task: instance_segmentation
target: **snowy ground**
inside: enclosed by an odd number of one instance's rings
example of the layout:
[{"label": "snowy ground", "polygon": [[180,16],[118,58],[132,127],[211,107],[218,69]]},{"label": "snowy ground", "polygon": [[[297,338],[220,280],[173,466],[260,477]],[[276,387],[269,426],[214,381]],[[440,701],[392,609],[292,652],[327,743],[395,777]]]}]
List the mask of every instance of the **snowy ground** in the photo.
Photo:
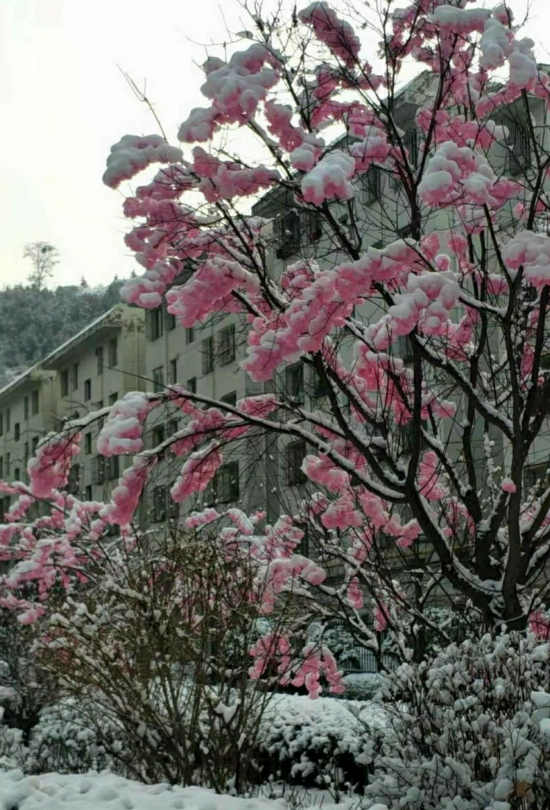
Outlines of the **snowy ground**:
[{"label": "snowy ground", "polygon": [[[288,810],[288,805],[282,800],[256,798],[247,799],[218,794],[203,788],[170,786],[166,784],[146,785],[109,773],[80,775],[51,773],[41,775],[23,776],[19,770],[0,771],[0,810],[81,810]],[[324,802],[321,810],[345,810],[346,802],[336,805]]]},{"label": "snowy ground", "polygon": [[54,773],[24,777],[19,770],[0,772],[0,810],[56,810],[63,808],[78,810],[169,810],[282,810],[283,802],[263,799],[245,799],[218,795],[206,789],[194,787],[183,788],[164,784],[156,785],[146,785],[109,773],[81,775],[62,775]]}]

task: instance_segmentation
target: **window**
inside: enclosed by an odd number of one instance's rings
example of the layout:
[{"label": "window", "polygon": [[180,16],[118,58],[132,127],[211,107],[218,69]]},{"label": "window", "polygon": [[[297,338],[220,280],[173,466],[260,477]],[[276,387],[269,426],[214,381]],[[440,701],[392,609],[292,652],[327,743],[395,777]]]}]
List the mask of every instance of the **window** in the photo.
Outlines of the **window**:
[{"label": "window", "polygon": [[167,329],[171,331],[175,329],[176,327],[176,316],[170,313],[167,313],[166,316]]},{"label": "window", "polygon": [[523,475],[523,485],[526,490],[530,490],[534,488],[535,497],[541,495],[550,484],[550,475],[549,462],[544,462],[538,464],[525,467]]},{"label": "window", "polygon": [[235,360],[235,325],[232,324],[220,330],[217,337],[218,361],[220,365],[227,365]]},{"label": "window", "polygon": [[31,411],[32,415],[37,415],[39,412],[39,389],[34,389],[31,394]]},{"label": "window", "polygon": [[118,339],[114,338],[109,341],[108,348],[108,363],[111,368],[118,366],[118,345],[117,340]]},{"label": "window", "polygon": [[276,252],[278,258],[287,258],[295,253],[302,247],[306,247],[321,238],[322,232],[320,215],[318,211],[314,211],[290,209],[289,211],[276,217],[274,223],[274,234],[278,246]]},{"label": "window", "polygon": [[185,340],[186,344],[190,344],[190,343],[194,342],[195,337],[194,332],[194,328],[192,327],[187,327],[185,330]]},{"label": "window", "polygon": [[70,470],[67,485],[67,491],[71,494],[76,496],[79,494],[80,482],[80,468],[79,464],[73,464]]},{"label": "window", "polygon": [[301,468],[302,463],[305,456],[305,442],[301,440],[288,444],[285,451],[286,459],[287,485],[300,485],[305,483],[306,478]]},{"label": "window", "polygon": [[0,436],[3,435],[4,429],[4,424],[3,413],[0,413]]},{"label": "window", "polygon": [[85,490],[85,500],[88,501],[92,501],[93,497],[92,485],[86,485]]},{"label": "window", "polygon": [[68,396],[69,390],[69,374],[68,369],[62,369],[60,377],[61,397]]},{"label": "window", "polygon": [[166,508],[167,500],[167,491],[165,486],[156,486],[153,490],[152,518],[154,522],[160,522],[165,520],[167,512]]},{"label": "window", "polygon": [[363,195],[362,193],[363,203],[368,205],[373,203],[381,198],[381,172],[379,167],[372,165],[361,178]]},{"label": "window", "polygon": [[214,365],[214,338],[211,336],[202,341],[201,347],[202,359],[202,373],[207,374],[213,371]]},{"label": "window", "polygon": [[153,386],[154,392],[161,392],[164,387],[164,370],[162,366],[158,366],[152,370]]},{"label": "window", "polygon": [[192,377],[187,380],[186,388],[192,393],[196,393],[197,391],[197,381],[196,377]]},{"label": "window", "polygon": [[163,310],[160,308],[149,311],[148,315],[149,321],[149,334],[152,341],[159,339],[163,334]]},{"label": "window", "polygon": [[92,452],[92,434],[93,433],[89,432],[85,434],[85,453],[87,454],[91,454]]},{"label": "window", "polygon": [[3,478],[4,472],[4,462],[3,457],[0,456],[0,478]]},{"label": "window", "polygon": [[324,372],[322,376],[315,370],[313,373],[313,377],[312,381],[313,385],[312,396],[314,398],[320,398],[328,396],[330,391],[330,387],[328,379]]},{"label": "window", "polygon": [[156,446],[164,442],[165,438],[165,427],[162,423],[153,427],[152,432],[152,438],[153,446]]},{"label": "window", "polygon": [[28,421],[29,415],[29,400],[28,396],[24,396],[24,419]]},{"label": "window", "polygon": [[78,376],[79,370],[78,363],[72,364],[71,373],[71,386],[73,391],[76,391],[78,388]]},{"label": "window", "polygon": [[93,471],[92,469],[93,483],[96,484],[103,484],[105,480],[105,457],[99,455],[94,457],[93,462]]},{"label": "window", "polygon": [[274,225],[275,238],[278,246],[276,252],[277,258],[287,258],[295,253],[299,250],[301,242],[301,225],[299,213],[295,209],[291,209],[275,218]]},{"label": "window", "polygon": [[33,457],[36,454],[39,438],[40,437],[37,436],[33,437],[31,443]]},{"label": "window", "polygon": [[98,375],[102,375],[104,368],[104,350],[102,346],[96,348],[95,353],[96,354],[97,372]]},{"label": "window", "polygon": [[108,399],[108,403],[109,405],[113,405],[117,402],[118,398],[118,392],[114,392],[109,395]]},{"label": "window", "polygon": [[175,384],[177,381],[177,358],[174,358],[169,361],[168,372],[168,380],[169,384]]},{"label": "window", "polygon": [[25,441],[24,448],[24,461],[25,465],[26,465],[29,459],[29,443]]},{"label": "window", "polygon": [[112,456],[105,458],[105,476],[106,480],[118,479],[120,472],[120,465],[119,456]]},{"label": "window", "polygon": [[84,401],[88,401],[91,400],[92,392],[92,384],[91,379],[86,379],[84,383]]},{"label": "window", "polygon": [[11,456],[9,452],[7,452],[5,458],[5,467],[6,475],[8,478],[11,474]]},{"label": "window", "polygon": [[20,469],[19,467],[15,467],[14,470],[14,476],[13,476],[15,481],[19,481],[21,477],[20,473]]},{"label": "window", "polygon": [[520,173],[528,166],[530,159],[530,140],[528,128],[520,122],[507,119],[505,124],[508,129],[506,162],[505,171],[513,175]]},{"label": "window", "polygon": [[303,404],[304,400],[304,370],[302,362],[297,362],[285,368],[284,373],[284,395],[291,400],[293,404]]},{"label": "window", "polygon": [[14,439],[15,441],[19,441],[20,437],[20,424],[21,423],[17,422],[14,425]]},{"label": "window", "polygon": [[220,398],[220,401],[226,403],[230,405],[235,406],[237,401],[237,396],[236,391],[231,391],[226,394]]},{"label": "window", "polygon": [[232,461],[221,466],[216,473],[211,483],[212,501],[218,503],[224,503],[237,501],[240,493],[238,461]]},{"label": "window", "polygon": [[168,421],[167,426],[167,436],[169,437],[174,435],[178,431],[179,427],[179,423],[177,418],[173,418]]},{"label": "window", "polygon": [[409,158],[409,163],[415,168],[418,164],[418,131],[413,128],[406,131],[403,140],[403,144],[408,152]]}]

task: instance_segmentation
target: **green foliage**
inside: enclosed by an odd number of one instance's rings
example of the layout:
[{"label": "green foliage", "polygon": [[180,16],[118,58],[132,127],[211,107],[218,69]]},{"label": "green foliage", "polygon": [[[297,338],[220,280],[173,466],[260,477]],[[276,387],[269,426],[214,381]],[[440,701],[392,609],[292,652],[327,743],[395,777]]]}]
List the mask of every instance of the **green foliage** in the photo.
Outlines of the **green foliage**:
[{"label": "green foliage", "polygon": [[60,286],[53,290],[31,286],[16,285],[0,291],[0,386],[6,384],[15,376],[41,359],[88,324],[120,301],[119,295],[123,280],[115,279],[106,287],[91,289],[80,285]]}]

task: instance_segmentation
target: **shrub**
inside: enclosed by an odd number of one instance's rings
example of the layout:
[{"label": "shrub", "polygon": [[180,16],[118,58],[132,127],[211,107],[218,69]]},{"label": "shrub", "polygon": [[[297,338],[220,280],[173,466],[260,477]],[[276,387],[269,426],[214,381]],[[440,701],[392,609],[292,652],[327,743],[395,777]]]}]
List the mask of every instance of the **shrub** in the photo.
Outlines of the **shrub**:
[{"label": "shrub", "polygon": [[547,809],[550,792],[550,735],[542,733],[539,722],[546,709],[538,709],[534,700],[545,701],[537,692],[550,691],[549,645],[518,633],[453,644],[429,661],[418,665],[402,664],[388,679],[383,695],[390,722],[372,782],[366,789],[367,796],[396,810],[492,810]]},{"label": "shrub", "polygon": [[367,783],[382,733],[383,721],[381,714],[370,704],[353,703],[331,698],[319,698],[313,701],[309,697],[279,695],[269,705],[261,722],[258,744],[261,773],[264,781],[274,777],[296,785],[325,787],[335,791],[348,787],[361,791]]},{"label": "shrub", "polygon": [[[249,680],[250,649],[257,636],[258,590],[264,581],[247,548],[232,548],[220,538],[179,534],[151,540],[136,538],[137,546],[128,554],[121,545],[102,559],[108,570],[98,571],[95,582],[68,598],[49,622],[40,657],[43,666],[56,675],[66,695],[76,697],[82,707],[94,707],[88,716],[92,726],[99,719],[96,730],[97,756],[114,755],[119,772],[147,782],[196,783],[222,790],[229,786],[238,791],[246,788],[256,766],[247,752],[253,750],[261,716],[270,695],[262,681]],[[102,736],[105,722],[124,742],[119,751],[111,751]],[[72,761],[72,751],[59,751],[60,760]],[[51,729],[48,733],[49,744],[53,744]]]},{"label": "shrub", "polygon": [[26,773],[42,773],[55,771],[61,773],[81,773],[93,770],[111,769],[123,775],[129,775],[119,755],[128,748],[128,741],[124,739],[121,729],[105,718],[92,702],[79,702],[71,698],[67,698],[42,710],[39,721],[33,729],[28,748],[20,765]]}]

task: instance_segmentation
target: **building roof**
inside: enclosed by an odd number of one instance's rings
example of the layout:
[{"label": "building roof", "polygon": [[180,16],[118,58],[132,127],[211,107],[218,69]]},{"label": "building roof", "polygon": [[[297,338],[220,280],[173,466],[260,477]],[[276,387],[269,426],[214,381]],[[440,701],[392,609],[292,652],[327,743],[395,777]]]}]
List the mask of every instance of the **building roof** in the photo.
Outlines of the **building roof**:
[{"label": "building roof", "polygon": [[70,355],[77,352],[86,341],[93,336],[101,335],[103,337],[116,334],[122,326],[123,314],[131,309],[125,304],[117,304],[109,310],[84,327],[81,331],[64,342],[38,363],[44,369],[55,369],[62,365]]}]

